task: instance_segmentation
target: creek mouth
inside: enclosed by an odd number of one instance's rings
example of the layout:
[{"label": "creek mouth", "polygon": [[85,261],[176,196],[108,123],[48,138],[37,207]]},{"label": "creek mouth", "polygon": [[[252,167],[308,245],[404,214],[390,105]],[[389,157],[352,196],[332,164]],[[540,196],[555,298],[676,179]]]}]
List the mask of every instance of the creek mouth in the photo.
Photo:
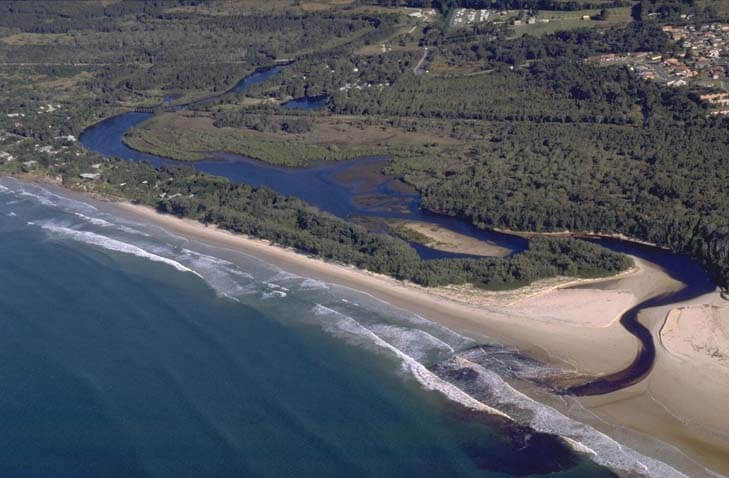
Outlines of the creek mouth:
[{"label": "creek mouth", "polygon": [[[147,112],[129,112],[106,119],[86,129],[80,136],[80,142],[85,148],[103,155],[139,162],[145,161],[156,167],[181,166],[193,167],[198,171],[225,177],[234,182],[269,188],[285,195],[297,197],[321,210],[346,220],[355,219],[373,229],[388,230],[383,221],[390,219],[405,219],[432,223],[465,235],[509,249],[514,254],[528,249],[528,240],[516,235],[480,229],[460,218],[436,214],[420,208],[420,194],[401,181],[381,173],[388,159],[383,157],[367,157],[344,162],[319,162],[305,168],[279,167],[232,153],[214,153],[210,158],[192,163],[177,161],[137,151],[123,143],[124,134],[154,115]],[[686,300],[713,291],[715,286],[703,269],[691,259],[661,249],[614,238],[588,239],[612,250],[636,256],[658,265],[673,278],[685,284],[682,290],[647,299],[624,313],[620,320],[624,328],[640,342],[639,351],[629,366],[617,372],[557,391],[564,394],[580,396],[606,394],[633,385],[647,376],[653,368],[656,350],[651,332],[638,321],[639,314],[644,309]],[[235,87],[221,94],[238,93],[277,74],[281,66],[258,71],[240,81]],[[443,251],[410,242],[423,260],[477,256]],[[220,94],[177,107],[188,108],[214,101]]]},{"label": "creek mouth", "polygon": [[[652,370],[655,362],[656,348],[651,331],[639,321],[640,312],[646,309],[664,306],[692,299],[715,290],[716,286],[703,268],[689,257],[655,247],[618,239],[600,238],[591,241],[617,252],[627,253],[658,265],[672,278],[684,284],[682,288],[674,292],[656,295],[648,298],[626,311],[620,318],[621,325],[640,342],[640,347],[633,360],[627,367],[614,373],[602,376],[577,385],[573,385],[559,392],[577,396],[590,396],[607,394],[636,384],[648,376]],[[591,286],[587,285],[574,288],[587,288]]]}]

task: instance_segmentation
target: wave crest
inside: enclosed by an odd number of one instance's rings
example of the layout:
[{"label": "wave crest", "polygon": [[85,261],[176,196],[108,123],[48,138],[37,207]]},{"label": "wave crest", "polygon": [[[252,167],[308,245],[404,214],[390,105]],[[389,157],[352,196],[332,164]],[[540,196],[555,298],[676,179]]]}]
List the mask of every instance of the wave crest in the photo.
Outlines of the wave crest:
[{"label": "wave crest", "polygon": [[60,236],[102,248],[108,250],[132,255],[171,266],[179,271],[192,273],[201,278],[203,278],[200,274],[178,262],[173,260],[147,251],[135,245],[92,232],[78,230],[52,223],[41,223],[40,227],[50,232]]}]

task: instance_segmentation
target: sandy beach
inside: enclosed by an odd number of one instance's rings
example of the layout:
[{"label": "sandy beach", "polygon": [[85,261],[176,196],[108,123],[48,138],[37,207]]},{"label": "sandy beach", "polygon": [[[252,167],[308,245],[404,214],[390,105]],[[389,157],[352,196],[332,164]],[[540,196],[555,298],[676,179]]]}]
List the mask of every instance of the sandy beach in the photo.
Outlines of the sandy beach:
[{"label": "sandy beach", "polygon": [[[159,214],[151,208],[119,202],[120,207],[130,214],[159,224],[176,233],[230,247],[275,264],[289,272],[357,289],[477,339],[487,339],[516,347],[542,361],[571,369],[580,374],[598,375],[616,372],[631,363],[639,347],[638,341],[620,326],[619,319],[623,312],[648,298],[683,287],[654,264],[635,258],[635,268],[616,277],[591,281],[561,278],[544,281],[516,291],[486,292],[464,287],[424,288],[347,266],[327,262],[256,239],[234,234],[189,220]],[[581,403],[596,415],[596,423],[604,422],[603,430],[627,429],[657,437],[720,474],[729,474],[729,381],[729,304],[717,292],[685,303],[650,309],[641,313],[640,320],[653,331],[658,349],[655,368],[647,379],[636,385],[612,394],[581,399]]]}]

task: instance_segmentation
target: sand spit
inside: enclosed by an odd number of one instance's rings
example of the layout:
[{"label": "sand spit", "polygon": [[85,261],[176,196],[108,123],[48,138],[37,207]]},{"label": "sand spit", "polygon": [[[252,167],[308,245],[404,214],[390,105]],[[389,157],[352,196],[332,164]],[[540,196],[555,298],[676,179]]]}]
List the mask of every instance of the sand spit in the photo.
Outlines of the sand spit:
[{"label": "sand spit", "polygon": [[510,254],[511,250],[493,243],[459,233],[436,224],[419,221],[405,220],[391,220],[390,223],[415,232],[428,238],[428,242],[425,245],[434,249],[450,252],[483,256],[489,256],[504,257]]}]

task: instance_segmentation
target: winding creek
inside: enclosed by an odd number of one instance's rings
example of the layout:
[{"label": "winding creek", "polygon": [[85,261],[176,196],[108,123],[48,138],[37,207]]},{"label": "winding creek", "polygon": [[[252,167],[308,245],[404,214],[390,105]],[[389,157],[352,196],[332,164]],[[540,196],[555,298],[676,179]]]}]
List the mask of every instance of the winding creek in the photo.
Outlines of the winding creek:
[{"label": "winding creek", "polygon": [[[286,168],[273,166],[248,158],[226,153],[215,153],[210,158],[191,164],[199,171],[228,178],[234,182],[267,187],[285,195],[296,196],[322,210],[344,219],[367,218],[378,220],[389,219],[404,219],[430,222],[469,236],[518,252],[528,248],[528,242],[522,237],[479,229],[459,219],[432,214],[419,207],[420,197],[416,192],[396,178],[384,176],[381,171],[386,158],[369,157],[347,162],[333,163],[319,163],[307,168]],[[603,238],[593,240],[609,249],[633,255],[659,265],[669,275],[686,285],[679,291],[649,298],[626,312],[621,318],[622,326],[640,341],[641,347],[633,362],[623,370],[568,389],[566,393],[580,396],[606,394],[637,383],[649,374],[654,364],[656,351],[651,332],[638,321],[639,312],[644,309],[686,300],[714,290],[715,286],[701,267],[687,257],[673,254],[667,251],[622,240]],[[129,112],[102,121],[84,131],[80,137],[80,142],[85,148],[107,156],[113,156],[132,161],[146,161],[156,166],[183,164],[176,161],[136,151],[125,145],[122,139],[125,133],[151,117],[153,113]],[[280,71],[281,65],[273,68],[259,71],[243,79],[234,87],[223,94],[240,92],[253,85],[264,81]],[[292,100],[282,106],[293,108],[315,108],[324,106],[325,98],[318,97]],[[424,260],[464,255],[435,250],[418,244],[412,244]],[[187,104],[177,105],[175,109],[186,109],[212,102],[220,95],[214,95]]]}]

